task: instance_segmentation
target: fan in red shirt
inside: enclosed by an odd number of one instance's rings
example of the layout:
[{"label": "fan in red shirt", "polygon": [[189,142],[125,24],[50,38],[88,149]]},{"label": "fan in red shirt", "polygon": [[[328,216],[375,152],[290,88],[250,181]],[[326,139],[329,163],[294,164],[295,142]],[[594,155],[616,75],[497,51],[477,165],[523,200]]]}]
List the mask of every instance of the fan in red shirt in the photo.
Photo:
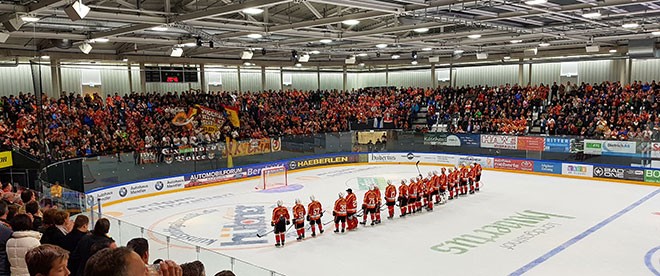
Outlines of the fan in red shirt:
[{"label": "fan in red shirt", "polygon": [[276,239],[276,247],[284,246],[285,239],[286,225],[290,225],[290,217],[287,208],[283,206],[283,203],[280,199],[277,203],[277,207],[273,211],[271,225],[275,227],[274,231]]},{"label": "fan in red shirt", "polygon": [[296,198],[295,203],[296,203],[292,209],[292,211],[294,218],[294,224],[298,235],[297,240],[300,241],[304,239],[305,233],[304,224],[306,212],[304,205],[301,204],[301,200]]},{"label": "fan in red shirt", "polygon": [[315,224],[318,228],[320,233],[324,232],[321,221],[321,217],[323,216],[322,206],[320,202],[315,200],[315,199],[314,195],[310,196],[310,201],[311,201],[308,206],[308,212],[307,219],[310,223],[310,225],[312,233],[312,237],[316,236],[315,228]]},{"label": "fan in red shirt", "polygon": [[395,207],[397,196],[396,198],[397,193],[396,188],[392,183],[391,180],[387,180],[388,185],[386,188],[385,193],[384,195],[389,214],[387,218],[392,219],[394,215],[394,205]]}]

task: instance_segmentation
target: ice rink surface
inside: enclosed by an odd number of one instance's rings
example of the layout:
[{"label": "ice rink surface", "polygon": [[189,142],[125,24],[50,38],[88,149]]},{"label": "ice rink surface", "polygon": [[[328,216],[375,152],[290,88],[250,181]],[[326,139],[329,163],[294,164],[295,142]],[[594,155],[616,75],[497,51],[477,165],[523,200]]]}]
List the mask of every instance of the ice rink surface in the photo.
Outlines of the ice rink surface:
[{"label": "ice rink surface", "polygon": [[[492,171],[483,171],[481,192],[450,201],[432,211],[401,218],[397,207],[394,220],[386,220],[386,209],[382,214],[382,224],[373,226],[359,226],[357,230],[343,234],[333,234],[333,222],[324,226],[325,233],[312,239],[308,230],[305,241],[296,242],[294,229],[290,230],[284,248],[275,248],[273,234],[258,239],[255,234],[269,232],[271,212],[277,200],[283,200],[288,208],[292,207],[295,199],[300,198],[306,207],[310,195],[315,195],[327,211],[321,221],[329,222],[337,193],[351,187],[357,195],[359,205],[369,183],[376,183],[384,187],[386,179],[392,179],[397,186],[401,179],[418,175],[414,165],[347,165],[289,172],[288,189],[272,191],[256,191],[254,187],[261,184],[258,178],[222,185],[198,187],[179,192],[125,202],[104,208],[104,214],[165,234],[184,239],[190,242],[290,276],[367,275],[660,275],[660,187]],[[170,257],[183,262],[195,259],[195,249],[184,245],[171,245]],[[149,235],[151,242],[151,259],[165,258],[165,239],[157,235]],[[441,167],[421,166],[422,174]],[[206,271],[212,275],[218,271]]]}]

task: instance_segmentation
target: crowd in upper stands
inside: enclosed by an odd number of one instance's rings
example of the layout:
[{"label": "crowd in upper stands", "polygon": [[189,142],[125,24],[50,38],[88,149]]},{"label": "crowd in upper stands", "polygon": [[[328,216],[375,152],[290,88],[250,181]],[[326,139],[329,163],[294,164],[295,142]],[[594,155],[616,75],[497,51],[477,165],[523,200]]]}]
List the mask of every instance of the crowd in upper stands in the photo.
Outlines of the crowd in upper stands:
[{"label": "crowd in upper stands", "polygon": [[[516,85],[430,88],[367,88],[350,91],[299,91],[295,90],[236,93],[225,92],[133,93],[126,95],[112,94],[104,98],[98,95],[63,94],[60,98],[43,98],[44,134],[47,141],[48,159],[54,160],[122,151],[142,150],[157,147],[193,145],[224,140],[226,135],[238,139],[272,137],[286,135],[344,131],[349,130],[351,124],[365,124],[377,121],[376,126],[387,125],[400,129],[427,131],[436,123],[447,123],[448,131],[456,133],[496,133],[520,135],[539,128],[539,133],[625,140],[650,140],[653,131],[660,129],[657,98],[660,94],[660,86],[654,81],[650,83],[636,81],[625,85],[617,82],[539,85],[520,86]],[[30,92],[0,98],[0,142],[5,145],[12,145],[36,154],[40,149],[36,99]],[[215,135],[204,134],[200,129],[175,126],[171,122],[177,113],[186,112],[197,103],[221,111],[225,105],[239,108],[241,126],[237,129],[228,123]],[[427,126],[421,127],[413,124],[423,107],[427,108]]]},{"label": "crowd in upper stands", "polygon": [[[111,225],[108,219],[102,218],[92,223],[87,216],[81,214],[72,219],[68,211],[58,208],[57,199],[41,200],[36,192],[22,187],[14,187],[10,182],[1,183],[0,198],[0,276],[65,276],[69,275],[92,276],[158,275],[169,276],[206,276],[204,266],[201,262],[196,261],[179,265],[170,260],[150,260],[148,240],[140,237],[136,237],[123,246],[117,244],[113,238],[108,235]],[[233,276],[231,271],[225,270],[214,275]],[[91,224],[93,229],[88,229]]]}]

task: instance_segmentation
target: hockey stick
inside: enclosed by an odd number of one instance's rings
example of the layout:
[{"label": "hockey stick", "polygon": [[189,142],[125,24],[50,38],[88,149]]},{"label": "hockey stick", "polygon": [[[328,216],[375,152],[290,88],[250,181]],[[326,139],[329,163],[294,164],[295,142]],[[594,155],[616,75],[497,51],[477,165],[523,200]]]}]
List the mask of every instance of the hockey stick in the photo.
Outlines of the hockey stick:
[{"label": "hockey stick", "polygon": [[257,237],[260,238],[261,238],[275,231],[273,230],[275,229],[271,230],[263,234],[261,234],[257,233]]},{"label": "hockey stick", "polygon": [[420,178],[422,175],[418,165],[420,162],[421,161],[417,161],[416,163],[416,167],[418,171]]}]

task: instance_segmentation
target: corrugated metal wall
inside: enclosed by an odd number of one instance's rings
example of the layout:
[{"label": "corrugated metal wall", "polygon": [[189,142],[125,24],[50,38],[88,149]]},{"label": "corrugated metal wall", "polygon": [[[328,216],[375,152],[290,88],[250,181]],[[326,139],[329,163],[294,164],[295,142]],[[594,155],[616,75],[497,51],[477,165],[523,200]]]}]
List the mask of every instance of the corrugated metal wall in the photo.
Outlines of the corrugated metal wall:
[{"label": "corrugated metal wall", "polygon": [[618,80],[619,76],[618,71],[613,60],[600,60],[598,61],[583,61],[578,63],[578,82],[599,83],[605,81],[614,81]]},{"label": "corrugated metal wall", "polygon": [[261,89],[261,71],[259,70],[246,70],[242,69],[241,72],[241,86],[242,92],[251,92],[260,91]]},{"label": "corrugated metal wall", "polygon": [[[346,84],[346,89],[349,90],[355,89],[359,88],[359,74],[357,73],[347,73]],[[339,85],[340,89],[342,88],[343,84],[343,80],[342,73],[340,73]]]},{"label": "corrugated metal wall", "polygon": [[268,90],[280,90],[281,88],[281,84],[280,71],[278,70],[266,70],[266,85],[265,89]]},{"label": "corrugated metal wall", "polygon": [[[560,83],[561,65],[560,63],[543,63],[539,64],[533,64],[531,82],[534,86],[542,83],[545,85],[551,84],[555,82]],[[526,80],[529,74],[528,65],[524,65],[524,79]]]},{"label": "corrugated metal wall", "polygon": [[343,85],[343,80],[342,73],[328,72],[322,72],[321,75],[321,87],[326,90],[341,90]]},{"label": "corrugated metal wall", "polygon": [[[34,91],[31,68],[29,64],[20,64],[16,67],[0,67],[0,91],[0,96],[18,95],[19,92],[28,93],[33,93]],[[41,66],[42,92],[52,97],[51,80],[51,73],[50,66],[44,65]]]},{"label": "corrugated metal wall", "polygon": [[456,86],[475,85],[496,85],[508,83],[518,83],[518,65],[497,65],[495,66],[469,67],[461,68],[456,68],[456,80],[455,82]]},{"label": "corrugated metal wall", "polygon": [[633,61],[632,66],[631,79],[632,81],[639,80],[646,82],[646,81],[650,82],[654,80],[660,81],[660,59],[637,59]]},{"label": "corrugated metal wall", "polygon": [[358,82],[358,86],[361,87],[377,87],[386,86],[386,73],[384,72],[362,72],[364,73],[359,73]]},{"label": "corrugated metal wall", "polygon": [[82,88],[81,83],[82,76],[81,69],[77,67],[62,66],[60,70],[61,76],[61,81],[62,91],[69,93],[81,93]]},{"label": "corrugated metal wall", "polygon": [[306,90],[316,90],[318,87],[318,78],[316,72],[292,72],[292,82],[291,89],[301,90],[305,91]]},{"label": "corrugated metal wall", "polygon": [[389,85],[393,86],[412,87],[431,87],[433,83],[431,78],[431,74],[430,70],[403,71],[389,72]]},{"label": "corrugated metal wall", "polygon": [[[128,81],[128,68],[124,67],[120,67],[118,68],[103,68],[100,70],[101,76],[102,90],[104,94],[101,96],[113,95],[116,93],[123,94],[131,90]],[[137,87],[133,89],[139,90],[139,83]]]}]

